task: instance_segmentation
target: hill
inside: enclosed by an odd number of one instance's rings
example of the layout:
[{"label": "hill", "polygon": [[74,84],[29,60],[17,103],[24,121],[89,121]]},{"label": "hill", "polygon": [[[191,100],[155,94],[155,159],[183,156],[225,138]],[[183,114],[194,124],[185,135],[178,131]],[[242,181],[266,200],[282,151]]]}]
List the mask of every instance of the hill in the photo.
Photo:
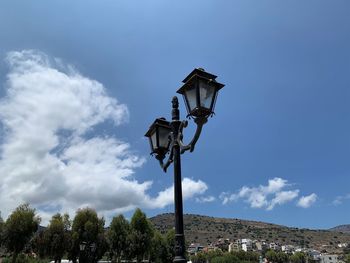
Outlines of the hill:
[{"label": "hill", "polygon": [[[287,244],[303,247],[316,249],[320,251],[335,252],[341,252],[337,245],[339,243],[350,243],[350,233],[338,232],[327,230],[320,230],[302,229],[261,222],[237,219],[219,218],[189,214],[184,214],[184,225],[186,240],[187,243],[200,243],[203,245],[207,245],[216,241],[220,238],[228,238],[232,240],[236,239],[249,238],[255,240],[265,240],[268,242],[275,242],[282,245]],[[156,215],[150,219],[155,226],[160,232],[164,233],[173,228],[174,222],[174,215],[170,213]]]},{"label": "hill", "polygon": [[348,225],[340,225],[330,229],[330,231],[334,231],[339,232],[349,233],[350,235],[350,224],[346,224]]}]

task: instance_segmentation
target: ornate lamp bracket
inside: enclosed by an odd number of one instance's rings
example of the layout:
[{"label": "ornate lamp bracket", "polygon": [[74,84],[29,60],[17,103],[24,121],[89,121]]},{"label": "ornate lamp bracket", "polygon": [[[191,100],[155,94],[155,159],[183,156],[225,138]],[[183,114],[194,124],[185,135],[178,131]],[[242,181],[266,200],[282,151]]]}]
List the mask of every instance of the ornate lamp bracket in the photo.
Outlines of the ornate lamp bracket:
[{"label": "ornate lamp bracket", "polygon": [[177,140],[178,144],[180,145],[181,153],[182,154],[187,151],[193,152],[195,146],[200,136],[202,129],[202,128],[207,121],[207,117],[198,117],[194,119],[194,121],[197,126],[196,131],[191,141],[186,146],[184,143],[182,140],[183,140],[183,129],[187,127],[188,125],[188,121],[186,120],[182,121],[179,128],[179,132]]}]

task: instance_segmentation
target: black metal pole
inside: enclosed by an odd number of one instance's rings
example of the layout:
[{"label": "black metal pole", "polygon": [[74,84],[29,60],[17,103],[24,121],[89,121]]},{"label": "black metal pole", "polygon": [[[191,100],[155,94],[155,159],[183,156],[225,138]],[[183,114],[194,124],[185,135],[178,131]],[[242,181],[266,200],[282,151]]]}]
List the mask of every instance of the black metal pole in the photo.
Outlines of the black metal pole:
[{"label": "black metal pole", "polygon": [[174,138],[173,148],[174,158],[174,190],[175,212],[175,257],[173,261],[179,263],[183,263],[187,262],[185,258],[185,242],[184,238],[183,217],[183,207],[182,192],[181,167],[180,146],[177,139],[179,132],[179,128],[181,123],[179,119],[178,99],[175,95],[172,100],[172,119],[171,126]]}]

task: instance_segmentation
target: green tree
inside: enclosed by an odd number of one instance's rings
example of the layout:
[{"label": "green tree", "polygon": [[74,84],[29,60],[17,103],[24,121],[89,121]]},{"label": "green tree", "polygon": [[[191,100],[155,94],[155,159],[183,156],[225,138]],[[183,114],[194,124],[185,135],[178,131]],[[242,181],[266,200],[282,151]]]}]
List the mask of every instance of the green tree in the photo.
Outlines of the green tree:
[{"label": "green tree", "polygon": [[1,248],[3,243],[4,227],[4,222],[1,216],[1,212],[0,214],[0,248]]},{"label": "green tree", "polygon": [[153,237],[153,228],[151,224],[144,213],[138,208],[137,208],[132,217],[130,225],[131,229],[130,233],[130,237],[132,252],[132,257],[136,258],[137,262],[141,262],[144,258],[146,256],[149,254],[151,246],[151,241]]},{"label": "green tree", "polygon": [[194,263],[206,263],[207,261],[207,255],[204,253],[201,252],[197,253],[197,254],[190,257],[191,261]]},{"label": "green tree", "polygon": [[215,250],[210,251],[206,254],[207,256],[207,260],[208,258],[209,262],[213,261],[211,260],[218,257],[221,257],[225,254],[221,251],[223,250],[217,249]]},{"label": "green tree", "polygon": [[226,253],[222,256],[216,257],[212,259],[211,263],[238,263],[253,262],[255,263],[255,261],[247,261],[241,260],[233,254],[231,253]]},{"label": "green tree", "polygon": [[290,262],[293,263],[305,263],[307,259],[306,260],[306,255],[304,253],[300,252],[297,252],[295,253],[289,257]]},{"label": "green tree", "polygon": [[259,258],[259,254],[258,253],[249,251],[250,252],[240,251],[235,251],[230,253],[233,255],[241,261],[247,261],[258,262]]},{"label": "green tree", "polygon": [[277,254],[276,252],[272,250],[268,250],[265,255],[266,259],[270,262],[276,263],[278,260]]},{"label": "green tree", "polygon": [[47,236],[45,235],[45,231],[38,231],[36,233],[31,241],[31,246],[33,250],[39,257],[41,259],[45,258],[48,254],[48,245]]},{"label": "green tree", "polygon": [[348,255],[345,255],[345,259],[344,259],[346,263],[350,263],[350,254],[346,254]]},{"label": "green tree", "polygon": [[30,208],[29,204],[22,204],[15,209],[6,221],[5,226],[4,237],[6,248],[13,253],[12,262],[16,262],[17,256],[24,248],[28,243],[30,239],[37,230],[40,222],[40,218],[35,214],[35,209]]},{"label": "green tree", "polygon": [[175,256],[175,231],[173,228],[166,233],[165,239],[168,252],[170,260],[169,263]]},{"label": "green tree", "polygon": [[277,257],[277,259],[276,263],[284,263],[288,262],[289,258],[287,254],[283,252],[280,251],[276,253]]},{"label": "green tree", "polygon": [[[81,262],[96,262],[101,259],[103,255],[106,251],[106,242],[104,234],[104,226],[105,222],[103,218],[98,218],[96,211],[90,208],[86,208],[77,210],[72,226],[72,234],[71,247],[69,251],[69,256],[71,260],[75,262],[78,254]],[[84,251],[79,251],[79,246],[82,244],[86,245]]]},{"label": "green tree", "polygon": [[154,234],[150,251],[150,261],[153,262],[157,263],[172,262],[172,254],[169,253],[169,249],[167,245],[166,238],[161,235],[159,231],[155,231]]},{"label": "green tree", "polygon": [[63,256],[67,249],[68,249],[67,245],[69,241],[70,229],[71,224],[68,213],[63,216],[58,213],[53,216],[45,232],[45,237],[44,238],[47,242],[47,248],[48,256],[54,259],[55,263],[60,263]]},{"label": "green tree", "polygon": [[113,218],[109,229],[107,233],[107,239],[109,244],[109,248],[110,256],[113,262],[121,262],[121,259],[126,256],[126,252],[128,245],[128,240],[129,224],[127,220],[125,219],[123,215],[119,215],[119,216]]}]

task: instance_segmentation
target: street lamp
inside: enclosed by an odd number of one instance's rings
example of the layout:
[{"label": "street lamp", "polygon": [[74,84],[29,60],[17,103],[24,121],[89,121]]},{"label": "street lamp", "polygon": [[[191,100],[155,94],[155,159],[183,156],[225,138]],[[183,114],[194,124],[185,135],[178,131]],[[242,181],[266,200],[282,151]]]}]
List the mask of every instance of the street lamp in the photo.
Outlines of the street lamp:
[{"label": "street lamp", "polygon": [[[176,92],[183,95],[188,114],[187,117],[194,120],[197,126],[193,139],[186,145],[182,142],[183,136],[183,129],[187,127],[188,123],[186,120],[180,122],[180,118],[178,98],[175,95],[172,100],[172,121],[170,122],[163,118],[156,119],[147,132],[145,136],[149,138],[151,149],[151,153],[159,162],[165,173],[171,163],[174,163],[174,190],[175,212],[175,257],[173,262],[181,263],[186,262],[185,255],[185,246],[183,224],[183,207],[182,196],[181,173],[181,160],[180,155],[188,150],[192,153],[201,133],[203,126],[214,113],[215,104],[218,92],[224,85],[216,81],[216,76],[204,71],[204,69],[199,68],[193,70],[183,81],[183,86]],[[165,157],[169,157],[165,163],[164,162]]]}]

